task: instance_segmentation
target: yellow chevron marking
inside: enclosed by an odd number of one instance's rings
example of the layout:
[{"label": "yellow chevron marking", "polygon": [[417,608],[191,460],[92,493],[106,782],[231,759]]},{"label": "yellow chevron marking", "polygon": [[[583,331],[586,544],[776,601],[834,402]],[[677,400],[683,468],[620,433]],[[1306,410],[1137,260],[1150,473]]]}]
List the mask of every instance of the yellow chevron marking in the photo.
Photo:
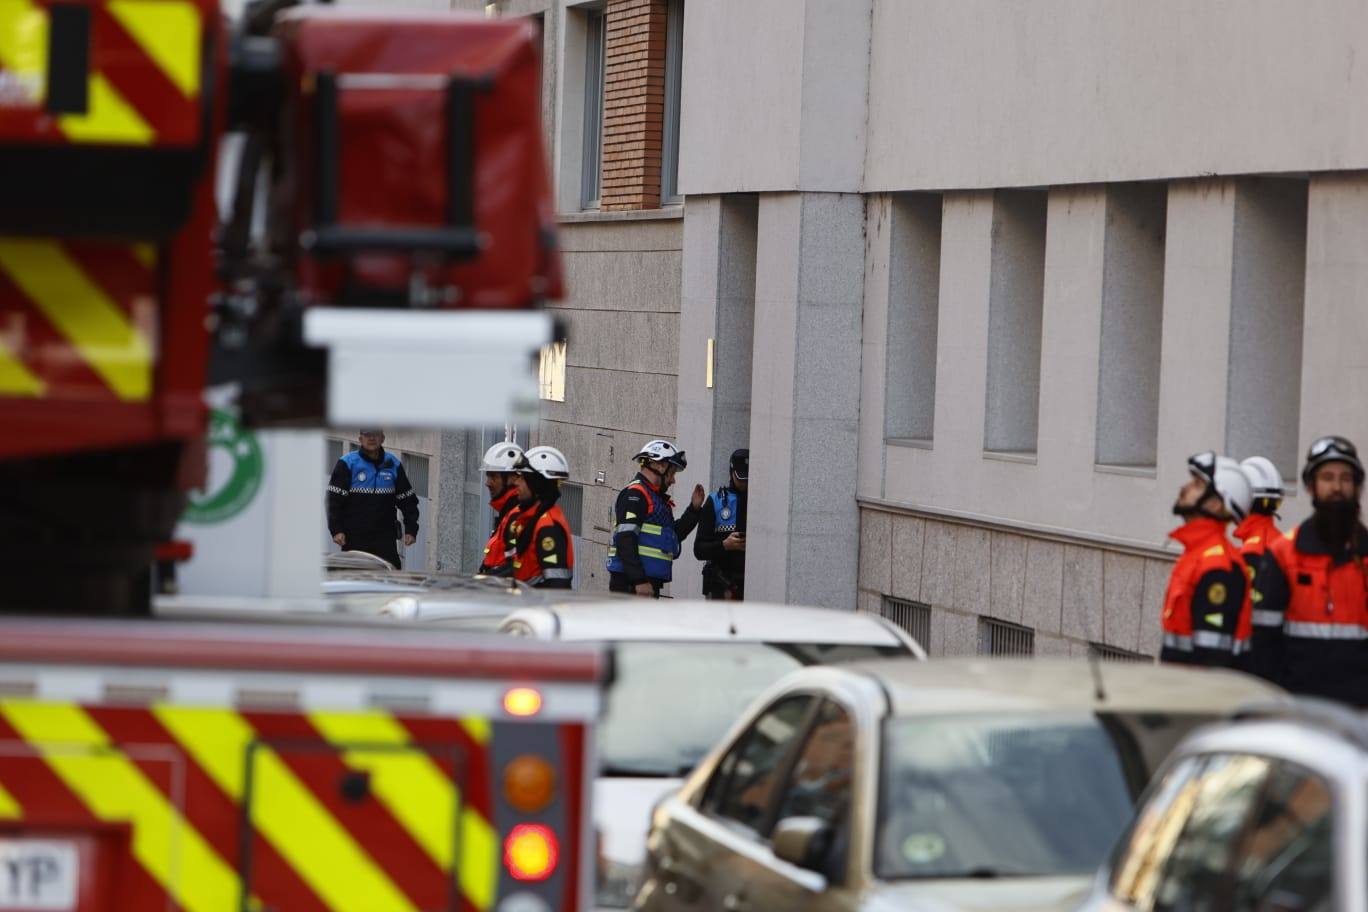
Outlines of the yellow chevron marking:
[{"label": "yellow chevron marking", "polygon": [[[459,791],[428,754],[420,750],[394,750],[411,742],[406,730],[388,714],[373,712],[317,712],[310,715],[311,722],[326,739],[341,748],[343,761],[353,768],[369,772],[373,792],[443,871],[451,871],[455,855],[453,824],[460,802]],[[491,826],[479,813],[468,807],[461,807],[461,861],[457,871],[462,890],[480,910],[491,907],[497,886],[497,838]],[[349,744],[358,745],[353,749],[344,749]]]},{"label": "yellow chevron marking", "polygon": [[232,912],[238,908],[240,884],[232,868],[215,852],[131,760],[111,744],[105,733],[79,706],[26,700],[0,701],[0,711],[21,736],[41,752],[46,763],[98,818],[111,821],[126,821],[132,824],[133,853],[141,865],[157,880],[177,905],[191,912]]},{"label": "yellow chevron marking", "polygon": [[142,266],[150,270],[155,267],[157,258],[157,250],[155,245],[147,243],[139,243],[131,245],[132,254]]},{"label": "yellow chevron marking", "polygon": [[0,395],[19,397],[40,397],[44,395],[47,386],[42,379],[31,373],[25,365],[13,354],[6,347],[4,335],[0,332]]},{"label": "yellow chevron marking", "polygon": [[109,10],[131,36],[187,98],[196,98],[200,88],[200,67],[201,25],[199,11],[190,3],[167,0],[113,0],[108,5]]},{"label": "yellow chevron marking", "polygon": [[493,733],[488,719],[481,717],[467,717],[460,720],[460,724],[467,734],[481,746],[487,745]]},{"label": "yellow chevron marking", "polygon": [[28,0],[0,0],[0,64],[18,84],[25,87],[33,106],[40,107],[46,99],[47,48],[48,44],[48,17],[45,11],[35,6]]},{"label": "yellow chevron marking", "polygon": [[[264,835],[325,903],[337,912],[416,912],[409,900],[304,785],[273,750],[258,746],[254,753],[254,789],[251,812],[252,825]],[[158,706],[153,712],[180,745],[236,803],[244,800],[246,766],[242,760],[256,733],[240,715],[230,710]]]},{"label": "yellow chevron marking", "polygon": [[57,120],[63,133],[71,140],[82,143],[106,143],[122,145],[150,145],[155,138],[155,132],[137,111],[102,74],[94,73],[89,78],[89,107],[87,113],[62,115]]},{"label": "yellow chevron marking", "polygon": [[150,344],[120,309],[55,242],[40,240],[0,239],[0,267],[77,349],[90,365],[119,397],[127,401],[144,401],[150,396],[152,382],[152,354]]},{"label": "yellow chevron marking", "polygon": [[0,819],[17,819],[23,816],[22,809],[17,800],[7,791],[2,783],[0,783]]}]

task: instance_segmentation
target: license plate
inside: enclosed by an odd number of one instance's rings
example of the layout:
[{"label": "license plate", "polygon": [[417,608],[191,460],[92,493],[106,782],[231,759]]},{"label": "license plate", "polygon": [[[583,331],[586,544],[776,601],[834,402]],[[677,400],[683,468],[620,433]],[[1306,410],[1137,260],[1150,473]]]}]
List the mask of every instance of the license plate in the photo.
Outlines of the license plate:
[{"label": "license plate", "polygon": [[75,910],[78,893],[79,853],[74,843],[53,840],[0,838],[0,910]]}]

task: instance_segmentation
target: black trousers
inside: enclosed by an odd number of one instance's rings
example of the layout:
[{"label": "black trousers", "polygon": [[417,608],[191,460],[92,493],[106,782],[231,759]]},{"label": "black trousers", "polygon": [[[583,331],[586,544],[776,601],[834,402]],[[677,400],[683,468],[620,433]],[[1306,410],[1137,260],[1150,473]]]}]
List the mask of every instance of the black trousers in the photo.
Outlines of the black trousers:
[{"label": "black trousers", "polygon": [[[635,586],[625,574],[610,572],[610,592],[635,594]],[[648,579],[644,581],[649,583],[653,586],[654,597],[659,598],[663,583],[656,580]]]}]

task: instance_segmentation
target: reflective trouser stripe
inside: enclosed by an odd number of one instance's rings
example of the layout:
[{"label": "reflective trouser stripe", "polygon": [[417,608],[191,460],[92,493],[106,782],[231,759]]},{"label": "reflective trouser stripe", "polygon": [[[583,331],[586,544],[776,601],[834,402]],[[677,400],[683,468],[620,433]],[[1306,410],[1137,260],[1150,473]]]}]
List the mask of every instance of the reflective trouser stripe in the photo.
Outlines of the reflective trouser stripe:
[{"label": "reflective trouser stripe", "polygon": [[616,535],[622,533],[638,533],[642,528],[640,524],[628,523],[618,524],[614,529],[612,534]]},{"label": "reflective trouser stripe", "polygon": [[1192,637],[1165,632],[1163,636],[1163,644],[1165,647],[1175,649],[1180,651],[1189,652],[1193,650],[1193,644]]},{"label": "reflective trouser stripe", "polygon": [[1284,617],[1283,613],[1275,610],[1259,609],[1252,612],[1252,621],[1253,625],[1263,627],[1281,627],[1284,621]]},{"label": "reflective trouser stripe", "polygon": [[1247,651],[1249,647],[1245,641],[1237,640],[1230,634],[1204,630],[1195,632],[1190,636],[1171,633],[1165,633],[1163,637],[1163,646],[1180,651],[1191,652],[1197,647],[1227,651],[1237,655]]},{"label": "reflective trouser stripe", "polygon": [[573,574],[572,569],[557,568],[553,569],[544,569],[542,575],[546,580],[557,579],[571,579]]},{"label": "reflective trouser stripe", "polygon": [[1353,624],[1298,621],[1287,621],[1284,627],[1285,633],[1289,636],[1312,639],[1333,640],[1361,640],[1368,639],[1368,629]]}]

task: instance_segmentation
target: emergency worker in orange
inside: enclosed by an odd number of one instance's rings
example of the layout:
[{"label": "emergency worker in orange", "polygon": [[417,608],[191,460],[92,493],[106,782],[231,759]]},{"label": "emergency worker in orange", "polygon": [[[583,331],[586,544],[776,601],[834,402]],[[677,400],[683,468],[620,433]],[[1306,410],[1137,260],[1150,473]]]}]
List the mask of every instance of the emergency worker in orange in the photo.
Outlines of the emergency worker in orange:
[{"label": "emergency worker in orange", "polygon": [[570,589],[573,581],[574,556],[569,523],[558,505],[561,481],[569,478],[568,462],[558,449],[547,445],[528,449],[518,462],[514,482],[518,492],[519,508],[508,524],[508,545],[514,578],[537,588]]},{"label": "emergency worker in orange", "polygon": [[512,570],[510,556],[507,551],[508,525],[517,512],[519,495],[515,483],[518,462],[523,458],[523,449],[516,442],[504,441],[491,446],[484,455],[480,469],[485,475],[485,485],[490,494],[490,505],[496,514],[494,529],[485,547],[479,573],[502,576],[510,575]]},{"label": "emergency worker in orange", "polygon": [[1247,670],[1271,680],[1275,678],[1276,672],[1271,660],[1276,651],[1276,639],[1281,636],[1282,614],[1277,612],[1268,612],[1262,609],[1257,577],[1261,561],[1271,543],[1284,535],[1276,525],[1277,513],[1283,498],[1282,475],[1272,461],[1262,456],[1254,456],[1241,461],[1241,467],[1250,482],[1253,500],[1250,514],[1238,525],[1233,534],[1241,543],[1240,553],[1245,562],[1251,585],[1251,616],[1252,626],[1251,651],[1246,666]]},{"label": "emergency worker in orange", "polygon": [[1326,436],[1313,442],[1301,478],[1312,499],[1314,513],[1293,531],[1275,540],[1262,560],[1256,578],[1262,625],[1269,630],[1259,648],[1269,649],[1268,664],[1276,670],[1272,680],[1293,692],[1338,700],[1360,707],[1368,707],[1368,533],[1360,519],[1360,499],[1366,474],[1355,445],[1341,436]]},{"label": "emergency worker in orange", "polygon": [[1163,642],[1160,661],[1218,667],[1232,667],[1242,663],[1250,643],[1250,600],[1246,567],[1234,545],[1227,538],[1227,524],[1244,520],[1251,506],[1251,489],[1247,478],[1237,462],[1209,451],[1188,458],[1190,478],[1181,489],[1172,510],[1186,521],[1169,535],[1185,547],[1172,572],[1162,614]]}]

